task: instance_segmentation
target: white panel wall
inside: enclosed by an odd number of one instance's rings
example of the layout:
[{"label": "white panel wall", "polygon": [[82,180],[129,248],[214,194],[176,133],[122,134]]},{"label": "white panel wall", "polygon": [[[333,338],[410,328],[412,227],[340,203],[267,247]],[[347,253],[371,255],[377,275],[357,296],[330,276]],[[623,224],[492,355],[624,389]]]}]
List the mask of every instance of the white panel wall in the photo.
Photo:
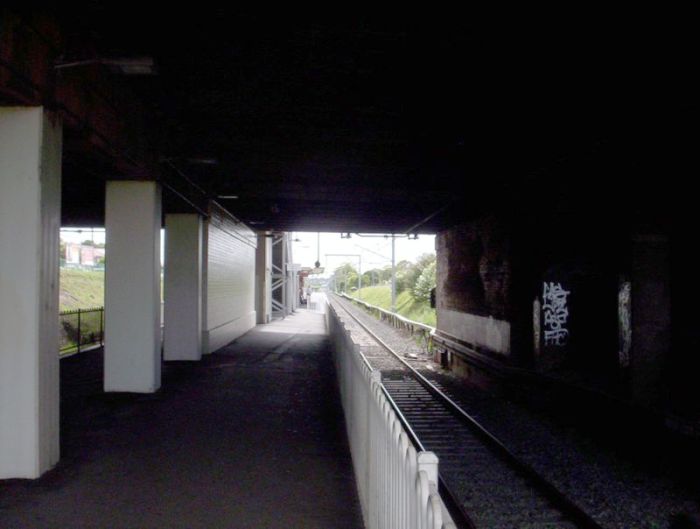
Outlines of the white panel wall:
[{"label": "white panel wall", "polygon": [[158,183],[150,181],[117,181],[106,183],[106,243],[109,253],[106,266],[105,287],[105,328],[104,381],[105,391],[118,391],[144,393],[155,392],[161,385],[160,268],[161,191]]},{"label": "white panel wall", "polygon": [[200,308],[201,326],[201,351],[203,355],[211,353],[208,341],[209,337],[208,314],[208,257],[209,219],[203,221],[202,230],[202,239],[201,288],[201,304]]},{"label": "white panel wall", "polygon": [[186,360],[195,361],[200,360],[202,343],[201,336],[202,281],[201,276],[202,250],[202,220],[198,214],[168,214],[166,217],[165,246],[164,297],[164,318],[166,322],[164,329],[164,360]]},{"label": "white panel wall", "polygon": [[59,458],[58,284],[58,255],[60,216],[62,133],[60,124],[39,108],[14,108],[0,108],[0,478],[36,478],[55,464]]},{"label": "white panel wall", "polygon": [[257,237],[255,233],[243,224],[238,222],[213,203],[208,224],[207,249],[208,253],[207,274],[207,312],[204,342],[208,345],[208,351],[212,352],[226,345],[256,325],[255,298],[255,273]]}]

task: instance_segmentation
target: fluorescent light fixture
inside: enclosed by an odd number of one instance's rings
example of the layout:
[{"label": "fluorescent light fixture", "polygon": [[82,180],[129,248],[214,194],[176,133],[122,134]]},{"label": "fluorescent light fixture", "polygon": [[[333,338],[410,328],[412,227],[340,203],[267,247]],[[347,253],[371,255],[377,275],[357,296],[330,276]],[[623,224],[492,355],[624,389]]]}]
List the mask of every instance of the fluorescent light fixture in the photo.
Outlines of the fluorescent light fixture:
[{"label": "fluorescent light fixture", "polygon": [[76,61],[68,62],[62,62],[58,61],[54,66],[55,69],[64,69],[86,65],[97,64],[101,64],[107,66],[111,71],[125,75],[152,75],[156,73],[154,61],[152,57],[141,57],[139,58],[116,58],[112,59],[100,58]]},{"label": "fluorescent light fixture", "polygon": [[187,158],[186,161],[191,164],[200,165],[216,165],[218,164],[218,160],[214,158]]},{"label": "fluorescent light fixture", "polygon": [[234,200],[232,199],[237,199],[240,197],[237,195],[218,195],[217,198],[222,199],[229,199]]},{"label": "fluorescent light fixture", "polygon": [[155,69],[154,60],[150,57],[143,57],[128,59],[123,58],[117,59],[104,59],[99,61],[114,70],[125,75],[151,75],[155,73]]}]

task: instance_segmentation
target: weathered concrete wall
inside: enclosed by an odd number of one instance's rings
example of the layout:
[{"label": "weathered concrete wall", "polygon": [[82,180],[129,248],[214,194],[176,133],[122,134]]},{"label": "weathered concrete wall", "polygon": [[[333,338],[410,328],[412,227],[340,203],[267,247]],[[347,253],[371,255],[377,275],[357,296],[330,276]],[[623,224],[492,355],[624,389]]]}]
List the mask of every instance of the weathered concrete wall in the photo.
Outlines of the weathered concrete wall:
[{"label": "weathered concrete wall", "polygon": [[630,376],[632,396],[635,401],[650,407],[658,407],[664,404],[666,395],[666,368],[668,364],[671,345],[671,291],[669,267],[669,242],[665,236],[658,234],[635,236],[633,244],[632,295],[632,348],[630,358]]},{"label": "weathered concrete wall", "polygon": [[507,356],[511,349],[510,321],[510,302],[511,270],[509,241],[504,224],[494,218],[490,217],[459,225],[438,234],[436,238],[437,262],[437,327],[440,331],[465,342]]},{"label": "weathered concrete wall", "polygon": [[[698,263],[695,245],[688,242],[696,238],[696,224],[692,218],[684,217],[682,226],[676,228],[668,239],[669,278],[657,280],[656,288],[661,290],[661,300],[664,305],[671,300],[671,345],[665,343],[663,333],[657,332],[649,338],[665,347],[669,347],[669,356],[660,368],[668,371],[664,383],[668,385],[668,396],[670,405],[676,414],[700,418],[700,384],[698,384],[698,374],[700,370],[700,357],[697,353],[700,348],[700,328],[698,324],[696,307],[700,296],[700,282],[696,281]],[[658,240],[654,254],[662,250],[662,242]],[[644,325],[650,329],[656,327],[660,332],[663,327],[656,325]],[[638,239],[636,243],[638,253],[642,251],[640,245],[642,241]],[[668,293],[662,289],[670,286],[670,300]],[[692,216],[692,210],[686,210],[686,216]],[[641,269],[637,268],[637,274],[643,273]],[[696,431],[700,432],[700,420]],[[646,250],[651,253],[653,247]],[[665,270],[661,266],[657,270]]]},{"label": "weathered concrete wall", "polygon": [[623,274],[614,259],[608,259],[604,252],[593,252],[566,260],[551,260],[541,273],[538,296],[540,310],[537,355],[537,361],[540,367],[576,369],[583,372],[614,375],[619,361],[619,296]]},{"label": "weathered concrete wall", "polygon": [[694,236],[692,219],[684,212],[675,225],[613,215],[593,216],[582,211],[563,214],[512,212],[499,217],[486,217],[452,227],[436,237],[437,259],[437,327],[445,348],[456,353],[445,357],[451,368],[473,380],[477,371],[494,372],[493,361],[536,370],[581,386],[601,390],[651,409],[695,417],[700,416],[697,394],[697,370],[700,365],[694,352],[700,342],[694,308],[700,287],[694,287],[695,259],[688,241]]},{"label": "weathered concrete wall", "polygon": [[438,261],[440,297],[440,308],[482,316],[505,319],[509,308],[508,292],[510,275],[508,237],[502,225],[494,217],[456,226],[437,235],[436,246],[441,257]]},{"label": "weathered concrete wall", "polygon": [[479,353],[508,359],[509,364],[546,370],[569,368],[610,374],[615,372],[618,352],[618,296],[622,278],[615,234],[591,223],[584,225],[575,218],[552,225],[549,217],[516,216],[509,214],[487,217],[456,226],[437,235],[436,246],[438,255],[437,324],[439,333],[459,340]]}]

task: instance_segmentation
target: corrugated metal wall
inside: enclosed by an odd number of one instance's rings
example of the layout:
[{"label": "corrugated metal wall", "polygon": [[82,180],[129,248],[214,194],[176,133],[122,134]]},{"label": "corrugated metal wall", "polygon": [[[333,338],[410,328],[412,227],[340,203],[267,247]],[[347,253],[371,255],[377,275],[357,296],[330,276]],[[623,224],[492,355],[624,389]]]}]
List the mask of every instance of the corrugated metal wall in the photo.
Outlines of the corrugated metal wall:
[{"label": "corrugated metal wall", "polygon": [[214,203],[211,208],[208,225],[207,314],[204,332],[205,350],[211,352],[225,345],[253,327],[256,321],[255,304],[255,260],[257,241],[256,233],[235,219]]}]

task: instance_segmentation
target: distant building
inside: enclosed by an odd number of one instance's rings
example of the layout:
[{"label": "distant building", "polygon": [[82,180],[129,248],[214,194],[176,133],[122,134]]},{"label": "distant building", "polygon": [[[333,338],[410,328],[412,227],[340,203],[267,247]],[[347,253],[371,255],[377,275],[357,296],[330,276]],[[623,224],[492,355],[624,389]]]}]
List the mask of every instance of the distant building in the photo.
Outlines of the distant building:
[{"label": "distant building", "polygon": [[97,265],[99,260],[105,256],[105,249],[89,246],[82,246],[80,250],[80,264],[83,266],[93,266]]},{"label": "distant building", "polygon": [[105,256],[105,248],[82,245],[78,243],[72,243],[68,242],[65,247],[65,263],[68,265],[88,267],[95,267]]},{"label": "distant building", "polygon": [[80,251],[81,245],[77,243],[69,243],[71,242],[65,244],[65,260],[66,264],[79,265],[80,263]]}]

